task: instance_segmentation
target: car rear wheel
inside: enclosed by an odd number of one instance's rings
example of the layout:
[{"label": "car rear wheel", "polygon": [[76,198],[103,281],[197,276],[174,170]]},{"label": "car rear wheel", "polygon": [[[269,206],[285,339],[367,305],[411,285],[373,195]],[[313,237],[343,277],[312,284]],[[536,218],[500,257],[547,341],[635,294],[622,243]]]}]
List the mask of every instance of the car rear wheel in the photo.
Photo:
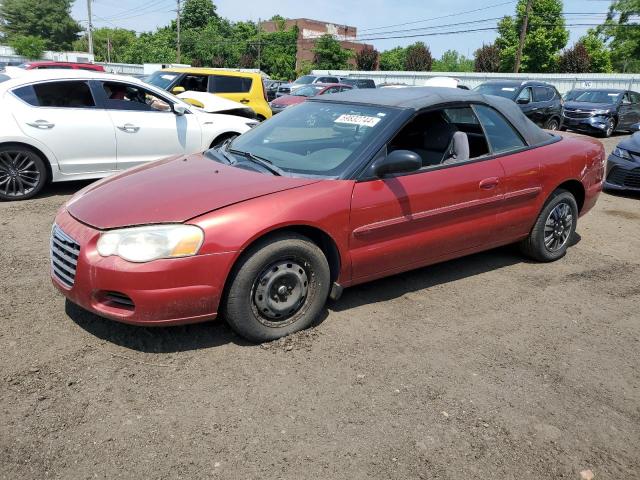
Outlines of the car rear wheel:
[{"label": "car rear wheel", "polygon": [[542,210],[528,237],[521,242],[521,250],[528,256],[540,262],[549,262],[554,261],[564,256],[576,230],[578,214],[578,208],[574,196],[569,192],[563,189],[555,190]]},{"label": "car rear wheel", "polygon": [[235,332],[253,342],[271,341],[309,327],[316,321],[328,297],[330,285],[330,272],[327,260],[321,249],[306,237],[292,233],[278,235],[259,242],[245,253],[232,273],[228,290],[223,305],[223,316]]},{"label": "car rear wheel", "polygon": [[47,170],[44,162],[42,158],[30,149],[20,146],[2,146],[0,149],[0,200],[8,201],[29,199],[37,194],[45,184],[47,179]]},{"label": "car rear wheel", "polygon": [[559,129],[559,122],[556,118],[552,118],[547,122],[546,129],[555,131]]}]

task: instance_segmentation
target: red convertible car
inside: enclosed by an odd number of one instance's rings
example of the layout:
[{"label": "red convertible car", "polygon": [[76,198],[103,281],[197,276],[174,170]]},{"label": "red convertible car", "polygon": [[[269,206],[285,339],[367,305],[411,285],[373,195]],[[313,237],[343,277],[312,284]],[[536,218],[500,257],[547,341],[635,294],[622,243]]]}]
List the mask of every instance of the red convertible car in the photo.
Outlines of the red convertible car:
[{"label": "red convertible car", "polygon": [[389,90],[358,90],[312,99],[267,121],[222,147],[197,155],[161,160],[92,184],[76,194],[57,214],[51,240],[51,272],[54,285],[72,302],[109,319],[139,325],[167,325],[208,320],[221,314],[237,333],[253,341],[268,341],[310,326],[318,318],[328,298],[337,298],[345,287],[517,241],[527,255],[543,263],[561,258],[569,245],[579,217],[593,208],[603,183],[604,151],[599,141],[551,135],[529,121],[513,101],[461,90],[432,87]]}]

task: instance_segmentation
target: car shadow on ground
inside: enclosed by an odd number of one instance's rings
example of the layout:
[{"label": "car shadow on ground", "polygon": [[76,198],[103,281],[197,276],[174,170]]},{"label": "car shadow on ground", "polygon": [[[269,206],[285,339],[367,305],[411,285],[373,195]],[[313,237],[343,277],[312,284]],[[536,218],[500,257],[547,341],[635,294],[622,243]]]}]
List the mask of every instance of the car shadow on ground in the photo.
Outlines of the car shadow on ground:
[{"label": "car shadow on ground", "polygon": [[[387,301],[414,292],[524,262],[530,262],[518,250],[515,246],[506,246],[396,275],[346,289],[341,299],[328,303],[316,325],[323,323],[331,311],[339,312],[363,305]],[[68,316],[81,328],[97,337],[128,349],[150,353],[170,353],[210,348],[231,343],[241,346],[249,346],[253,344],[236,335],[223,320],[183,326],[148,328],[123,324],[99,317],[67,301],[65,309]],[[573,246],[580,241],[580,237],[577,232],[572,242]]]},{"label": "car shadow on ground", "polygon": [[72,195],[96,180],[84,180],[82,181],[69,181],[52,183],[45,186],[41,192],[34,198],[36,199]]}]

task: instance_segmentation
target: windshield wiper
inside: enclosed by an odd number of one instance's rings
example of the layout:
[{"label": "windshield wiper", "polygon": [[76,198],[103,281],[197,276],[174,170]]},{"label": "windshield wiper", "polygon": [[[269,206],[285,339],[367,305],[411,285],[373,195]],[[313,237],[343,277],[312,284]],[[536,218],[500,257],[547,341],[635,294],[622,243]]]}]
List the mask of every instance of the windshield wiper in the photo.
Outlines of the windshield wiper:
[{"label": "windshield wiper", "polygon": [[276,176],[282,176],[286,173],[281,169],[273,164],[270,160],[264,158],[256,155],[250,152],[232,149],[227,150],[229,153],[242,156],[251,161],[261,166]]}]

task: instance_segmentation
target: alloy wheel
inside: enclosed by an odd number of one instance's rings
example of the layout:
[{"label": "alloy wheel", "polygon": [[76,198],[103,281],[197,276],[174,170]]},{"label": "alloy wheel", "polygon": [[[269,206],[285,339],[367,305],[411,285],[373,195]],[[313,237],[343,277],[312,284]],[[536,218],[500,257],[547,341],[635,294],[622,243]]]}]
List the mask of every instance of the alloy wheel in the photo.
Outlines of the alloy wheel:
[{"label": "alloy wheel", "polygon": [[561,202],[552,209],[545,223],[544,234],[544,244],[548,251],[555,252],[564,247],[568,240],[573,228],[573,215],[571,207],[568,203]]},{"label": "alloy wheel", "polygon": [[29,153],[23,150],[21,151],[6,151],[0,152],[0,192],[8,197],[19,198],[27,195],[37,188],[40,181],[41,174],[36,164]]}]

